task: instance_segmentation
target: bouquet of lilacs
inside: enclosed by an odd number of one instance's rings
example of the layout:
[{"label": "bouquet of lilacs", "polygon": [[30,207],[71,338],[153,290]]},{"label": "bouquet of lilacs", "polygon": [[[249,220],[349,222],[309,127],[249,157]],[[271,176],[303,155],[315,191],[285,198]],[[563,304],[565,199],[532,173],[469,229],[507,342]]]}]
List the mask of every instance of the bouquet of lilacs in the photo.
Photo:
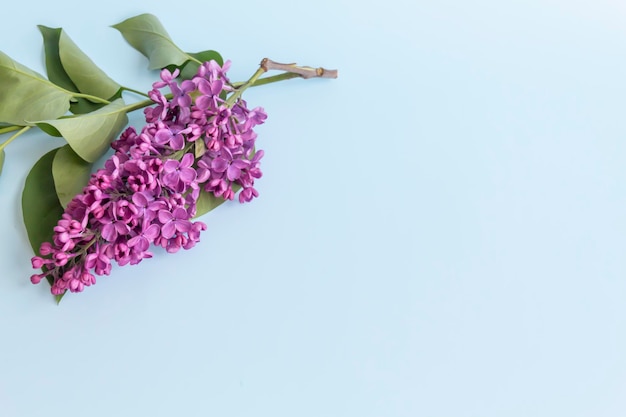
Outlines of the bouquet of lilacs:
[{"label": "bouquet of lilacs", "polygon": [[[45,278],[51,285],[51,291],[59,300],[67,291],[79,292],[96,282],[96,276],[109,275],[113,264],[133,265],[153,256],[151,246],[160,246],[170,253],[194,247],[207,225],[195,219],[228,199],[246,203],[259,195],[253,184],[262,176],[260,165],[264,151],[257,149],[255,127],[265,121],[267,115],[261,107],[249,108],[241,94],[249,87],[297,77],[336,77],[336,71],[282,64],[266,59],[247,82],[231,82],[227,75],[230,63],[213,50],[189,55],[175,46],[157,19],[151,15],[139,15],[115,26],[128,42],[148,58],[153,69],[160,69],[160,78],[147,94],[118,85],[98,69],[69,39],[61,29],[40,28],[44,37],[49,81],[35,73],[41,84],[60,97],[42,96],[40,110],[31,110],[31,114],[20,113],[7,103],[0,86],[0,134],[18,131],[0,146],[0,163],[4,162],[4,147],[30,128],[38,127],[50,134],[64,137],[69,144],[43,156],[28,175],[23,194],[24,220],[35,254],[31,266],[42,271],[30,277],[35,285]],[[33,72],[11,60],[8,64],[0,60],[0,78],[25,74],[32,78]],[[143,108],[146,123],[139,131],[126,125],[126,113]],[[114,152],[101,168],[92,173],[92,164],[110,145]],[[124,91],[145,95],[145,100],[127,105],[121,96]],[[59,103],[53,118],[42,120],[38,116],[50,114],[50,103],[45,99]],[[262,78],[268,70],[282,70],[282,74]],[[33,87],[24,81],[12,89]],[[86,132],[90,125],[100,127],[96,132]],[[86,81],[95,74],[99,82]],[[112,84],[107,92],[101,85]]]}]

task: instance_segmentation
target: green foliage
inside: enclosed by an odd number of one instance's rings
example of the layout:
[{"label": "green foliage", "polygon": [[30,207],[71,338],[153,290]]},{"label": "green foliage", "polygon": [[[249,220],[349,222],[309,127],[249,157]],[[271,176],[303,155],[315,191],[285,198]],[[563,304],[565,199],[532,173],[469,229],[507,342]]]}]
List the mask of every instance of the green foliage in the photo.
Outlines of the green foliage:
[{"label": "green foliage", "polygon": [[124,100],[119,99],[91,113],[53,120],[36,121],[36,125],[53,136],[63,136],[75,152],[83,159],[88,162],[94,162],[106,152],[111,141],[119,135],[128,122]]},{"label": "green foliage", "polygon": [[69,91],[78,92],[78,89],[68,76],[61,63],[59,52],[59,40],[62,29],[58,28],[55,29],[40,25],[38,27],[42,35],[44,43],[45,62],[48,79],[59,86]]},{"label": "green foliage", "polygon": [[36,72],[18,63],[0,51],[0,100],[0,122],[23,126],[28,124],[32,121],[40,120],[55,119],[65,114],[69,110],[72,93],[52,83]]},{"label": "green foliage", "polygon": [[[196,215],[193,217],[195,218],[199,217],[214,209],[227,201],[220,197],[216,197],[211,193],[208,192],[201,189],[199,197],[196,203]],[[241,189],[241,185],[235,184],[233,186],[233,190],[235,193]]]},{"label": "green foliage", "polygon": [[68,144],[58,149],[53,159],[52,168],[52,175],[57,196],[62,207],[66,207],[76,194],[80,194],[90,178],[92,164],[85,161],[76,154]]},{"label": "green foliage", "polygon": [[201,62],[214,60],[223,66],[223,58],[217,51],[209,50],[196,53],[187,53],[180,49],[171,39],[165,29],[156,16],[149,14],[142,14],[112,26],[119,30],[128,43],[149,59],[149,69],[158,69],[167,68],[172,72],[176,69],[181,70],[180,77],[184,79],[190,79],[196,74]]},{"label": "green foliage", "polygon": [[[121,97],[121,86],[110,78],[81,50],[75,44],[61,28],[51,28],[40,25],[38,27],[42,35],[44,44],[46,68],[49,80],[67,90],[91,95],[109,100]],[[84,98],[78,98],[71,105],[70,110],[76,114],[88,113],[102,107],[103,103],[94,103]]]},{"label": "green foliage", "polygon": [[206,146],[204,142],[204,140],[196,140],[194,143],[194,155],[196,159],[198,159],[202,157],[206,152],[207,151]]},{"label": "green foliage", "polygon": [[0,149],[0,173],[2,173],[2,170],[5,158],[5,153],[3,148],[1,151]]},{"label": "green foliage", "polygon": [[190,59],[189,55],[182,51],[179,47],[174,44],[169,35],[157,17],[151,14],[142,14],[112,26],[118,30],[129,44],[149,59],[149,69],[160,69],[172,64],[181,66]]},{"label": "green foliage", "polygon": [[38,253],[40,247],[43,242],[51,242],[53,234],[53,228],[61,217],[63,209],[58,200],[52,174],[52,168],[54,157],[58,150],[58,148],[47,153],[33,166],[26,179],[22,195],[22,210],[24,223],[26,227],[29,240],[34,252]]},{"label": "green foliage", "polygon": [[[22,195],[22,210],[24,223],[26,228],[29,240],[34,253],[39,253],[39,248],[43,242],[51,242],[53,235],[53,229],[63,213],[63,209],[59,203],[55,190],[53,178],[51,174],[53,160],[59,148],[57,148],[47,153],[33,166],[26,179]],[[64,294],[55,296],[56,303],[60,302]],[[47,279],[50,285],[54,284],[49,276]]]},{"label": "green foliage", "polygon": [[59,54],[63,67],[80,92],[98,97],[107,99],[112,97],[119,92],[121,86],[106,75],[100,68],[95,65],[93,61],[78,48],[65,32],[61,31],[59,42]]},{"label": "green foliage", "polygon": [[[190,56],[201,62],[206,62],[214,60],[221,66],[223,65],[223,59],[221,55],[216,51],[212,50],[208,50],[197,53],[189,53],[189,57]],[[181,72],[180,77],[183,79],[191,79],[196,74],[198,69],[200,65],[197,61],[190,60],[183,66]]]}]

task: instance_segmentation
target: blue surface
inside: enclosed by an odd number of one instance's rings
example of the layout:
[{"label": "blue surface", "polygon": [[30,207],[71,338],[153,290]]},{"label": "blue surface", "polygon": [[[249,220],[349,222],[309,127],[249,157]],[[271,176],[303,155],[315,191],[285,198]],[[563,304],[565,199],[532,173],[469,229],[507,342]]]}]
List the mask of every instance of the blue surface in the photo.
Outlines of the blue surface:
[{"label": "blue surface", "polygon": [[[209,228],[198,248],[171,256],[162,252],[138,266],[118,268],[82,294],[67,296],[57,308],[44,285],[31,286],[30,250],[21,221],[20,191],[29,168],[42,154],[63,142],[31,132],[9,146],[0,184],[2,242],[0,292],[0,416],[332,416],[533,417],[626,415],[626,196],[626,99],[626,7],[617,1],[423,1],[211,2],[188,0],[186,6],[154,0],[138,7],[116,0],[105,3],[12,1],[4,5],[0,49],[18,61],[43,73],[41,40],[35,24],[64,27],[75,42],[118,82],[146,91],[156,74],[145,71],[146,63],[109,25],[145,11],[157,14],[176,42],[187,51],[215,48],[233,61],[231,79],[246,80],[262,58],[340,69],[339,80],[296,80],[247,91],[248,103],[264,106],[270,117],[259,129],[259,146],[266,151],[260,198],[251,205],[226,204],[203,218]],[[140,113],[130,121],[140,127]]]}]

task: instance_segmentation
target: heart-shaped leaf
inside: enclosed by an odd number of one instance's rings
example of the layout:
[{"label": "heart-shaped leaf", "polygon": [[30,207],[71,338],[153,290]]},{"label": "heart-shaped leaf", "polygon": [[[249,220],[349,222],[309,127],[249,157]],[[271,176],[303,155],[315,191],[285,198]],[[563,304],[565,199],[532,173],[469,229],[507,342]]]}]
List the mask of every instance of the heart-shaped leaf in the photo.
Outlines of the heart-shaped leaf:
[{"label": "heart-shaped leaf", "polygon": [[69,109],[72,93],[52,83],[39,74],[13,60],[4,53],[0,52],[0,100],[0,121],[16,125],[26,125],[28,120],[40,120],[55,119],[65,114]]},{"label": "heart-shaped leaf", "polygon": [[43,242],[52,242],[53,228],[61,217],[63,211],[56,194],[52,172],[52,168],[54,157],[58,150],[58,148],[47,153],[37,161],[30,171],[26,179],[22,195],[22,213],[28,236],[30,242],[34,252],[38,253],[40,247]]},{"label": "heart-shaped leaf", "polygon": [[182,51],[179,47],[174,44],[169,35],[157,17],[151,14],[143,14],[128,19],[111,27],[118,30],[129,44],[149,59],[149,69],[159,69],[167,67],[169,65],[176,65],[180,66],[190,59],[189,55]]},{"label": "heart-shaped leaf", "polygon": [[[104,99],[111,100],[121,97],[121,86],[111,79],[84,54],[61,28],[51,28],[39,25],[44,43],[46,68],[50,81],[70,91],[93,95]],[[71,104],[70,111],[76,114],[90,113],[105,105],[101,103],[93,103],[81,97]]]},{"label": "heart-shaped leaf", "polygon": [[36,125],[49,134],[56,136],[63,136],[75,152],[83,159],[88,162],[93,162],[104,154],[112,140],[118,136],[126,125],[128,120],[123,99],[117,99],[111,103],[91,113],[54,120],[44,120],[35,122]]},{"label": "heart-shaped leaf", "polygon": [[76,154],[68,144],[58,149],[54,157],[52,165],[52,173],[57,196],[62,207],[67,207],[68,203],[78,194],[80,194],[89,180],[91,174],[92,164],[85,161]]}]

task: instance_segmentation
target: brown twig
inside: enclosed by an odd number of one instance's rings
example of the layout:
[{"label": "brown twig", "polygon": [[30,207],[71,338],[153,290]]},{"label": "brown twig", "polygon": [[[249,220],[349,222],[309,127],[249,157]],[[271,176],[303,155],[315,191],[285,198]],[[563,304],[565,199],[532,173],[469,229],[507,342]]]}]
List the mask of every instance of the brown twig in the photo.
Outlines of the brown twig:
[{"label": "brown twig", "polygon": [[273,70],[279,70],[297,74],[305,79],[317,77],[324,78],[337,78],[338,74],[338,70],[329,70],[321,67],[315,68],[303,66],[298,66],[295,64],[286,64],[278,63],[267,58],[264,58],[261,62],[260,66],[266,71]]}]

